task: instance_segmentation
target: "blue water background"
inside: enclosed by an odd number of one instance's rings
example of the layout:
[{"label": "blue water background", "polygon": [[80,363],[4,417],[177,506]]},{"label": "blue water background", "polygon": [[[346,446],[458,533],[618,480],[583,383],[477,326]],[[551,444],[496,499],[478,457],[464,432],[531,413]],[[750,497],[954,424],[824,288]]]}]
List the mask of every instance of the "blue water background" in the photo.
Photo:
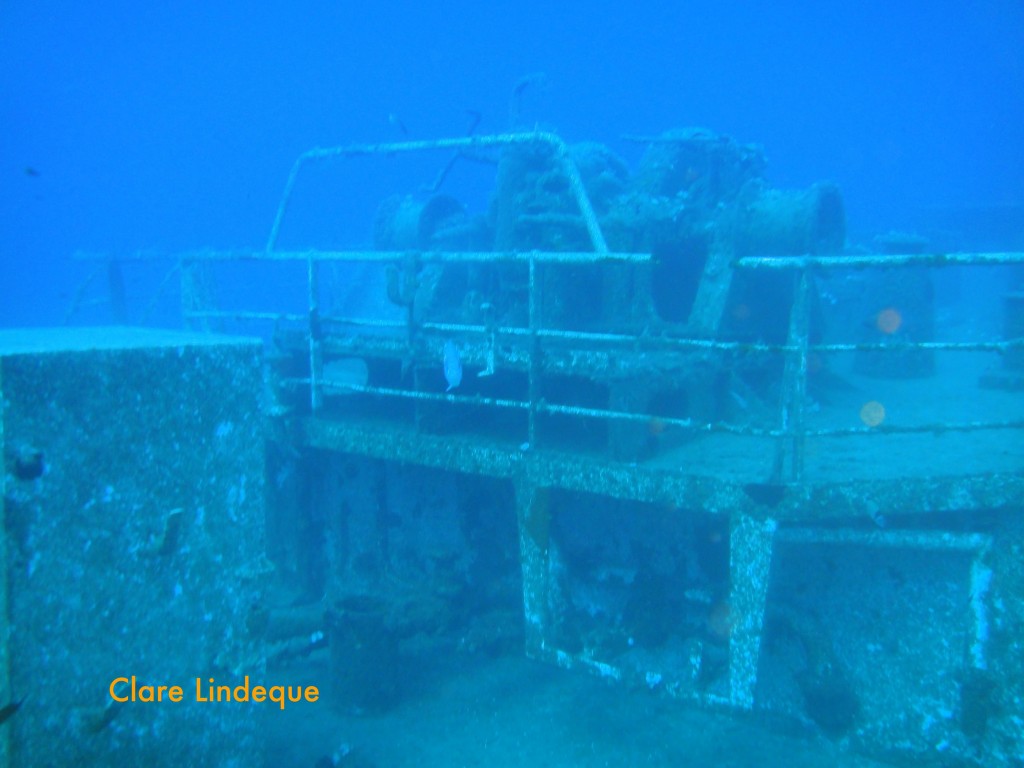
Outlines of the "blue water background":
[{"label": "blue water background", "polygon": [[[845,193],[851,241],[869,242],[874,234],[987,209],[1012,222],[1024,202],[1024,5],[1019,0],[870,2],[516,2],[208,2],[144,3],[113,0],[79,3],[40,0],[0,5],[0,325],[60,324],[75,286],[88,270],[68,260],[76,250],[124,253],[145,248],[262,247],[290,167],[299,152],[318,145],[404,138],[389,116],[396,114],[412,139],[462,135],[471,109],[481,113],[480,134],[507,130],[511,87],[525,74],[543,72],[547,83],[524,92],[522,121],[554,129],[569,141],[601,140],[634,163],[641,150],[621,137],[698,124],[766,147],[769,183],[785,189],[833,179]],[[311,178],[302,192],[328,214],[305,217],[285,232],[287,245],[328,243],[340,231],[369,238],[368,210],[344,201],[353,180]],[[371,202],[387,186],[388,164],[378,164],[353,177]],[[1002,247],[998,233],[978,247]]]}]

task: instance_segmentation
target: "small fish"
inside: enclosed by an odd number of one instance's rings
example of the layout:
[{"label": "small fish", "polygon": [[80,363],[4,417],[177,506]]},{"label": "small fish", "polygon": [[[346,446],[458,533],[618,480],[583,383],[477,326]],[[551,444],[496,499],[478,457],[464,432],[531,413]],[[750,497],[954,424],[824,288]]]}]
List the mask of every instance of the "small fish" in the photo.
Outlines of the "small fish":
[{"label": "small fish", "polygon": [[0,724],[2,724],[11,718],[18,710],[24,701],[25,699],[23,698],[17,701],[12,701],[0,709]]},{"label": "small fish", "polygon": [[35,168],[31,166],[26,166],[24,169],[24,174],[30,177],[37,178],[41,176],[41,173]]},{"label": "small fish", "polygon": [[461,384],[463,373],[461,358],[457,347],[451,339],[444,344],[443,359],[444,376],[448,385],[446,392],[450,392]]}]

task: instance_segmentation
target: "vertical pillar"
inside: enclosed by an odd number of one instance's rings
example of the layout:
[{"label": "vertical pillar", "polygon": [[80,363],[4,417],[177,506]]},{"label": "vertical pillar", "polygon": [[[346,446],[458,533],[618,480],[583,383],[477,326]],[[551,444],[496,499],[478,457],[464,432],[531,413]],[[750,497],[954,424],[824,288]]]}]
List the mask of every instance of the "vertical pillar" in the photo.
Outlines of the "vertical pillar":
[{"label": "vertical pillar", "polygon": [[690,332],[702,337],[712,337],[717,334],[725,311],[733,276],[732,262],[736,256],[736,251],[731,240],[731,233],[727,234],[718,233],[714,239],[707,257],[687,323]]},{"label": "vertical pillar", "polygon": [[322,407],[322,393],[320,382],[322,369],[321,328],[319,301],[319,266],[317,261],[310,255],[307,261],[308,293],[308,300],[310,387],[310,402],[311,410],[314,414]]},{"label": "vertical pillar", "polygon": [[805,436],[804,431],[804,414],[806,403],[806,385],[808,358],[810,273],[804,269],[797,277],[790,320],[787,345],[795,349],[786,355],[784,378],[783,408],[786,415],[784,429],[792,434],[792,460],[790,477],[794,481],[801,481],[803,473]]},{"label": "vertical pillar", "polygon": [[[0,706],[6,705],[11,699],[11,693],[9,677],[9,655],[8,640],[10,633],[7,601],[8,589],[8,570],[6,546],[7,538],[5,531],[0,531]],[[9,767],[9,744],[8,740],[9,728],[3,726],[0,730],[0,768]],[[4,438],[4,423],[2,365],[0,363],[0,457],[6,457],[6,448]],[[4,467],[0,464],[0,498],[6,498],[6,472]],[[0,502],[0,511],[2,511],[4,502]]]},{"label": "vertical pillar", "polygon": [[527,477],[521,477],[516,480],[515,488],[523,587],[524,620],[527,655],[533,657],[540,655],[544,647],[549,627],[548,615],[550,524],[549,488],[540,486]]},{"label": "vertical pillar", "polygon": [[197,274],[199,267],[195,262],[187,259],[183,259],[180,263],[180,308],[183,326],[189,330],[197,330],[210,331],[207,318],[202,318],[198,324],[191,314],[202,309],[209,309],[209,307],[200,306],[200,291],[198,287],[199,278]]},{"label": "vertical pillar", "polygon": [[773,519],[761,520],[738,513],[732,516],[730,535],[730,609],[732,624],[730,639],[729,671],[731,704],[740,709],[752,709],[757,672],[771,562],[773,540],[776,524]]},{"label": "vertical pillar", "polygon": [[107,263],[108,285],[112,320],[115,325],[128,325],[126,293],[125,284],[121,264],[117,259],[112,259]]},{"label": "vertical pillar", "polygon": [[536,423],[537,407],[540,397],[540,346],[538,333],[540,325],[540,298],[538,294],[539,286],[537,278],[536,261],[532,252],[529,258],[528,287],[528,318],[530,334],[530,353],[528,377],[528,397],[529,401],[528,422],[528,441],[531,446],[536,447],[537,437]]}]

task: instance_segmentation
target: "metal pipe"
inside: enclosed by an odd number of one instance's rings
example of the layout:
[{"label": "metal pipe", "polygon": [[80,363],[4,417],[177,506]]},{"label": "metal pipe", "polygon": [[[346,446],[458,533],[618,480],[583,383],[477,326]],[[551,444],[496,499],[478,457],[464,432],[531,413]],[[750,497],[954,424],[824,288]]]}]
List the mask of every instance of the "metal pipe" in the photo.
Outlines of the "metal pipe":
[{"label": "metal pipe", "polygon": [[[644,422],[656,419],[666,424],[695,432],[721,432],[750,437],[791,438],[795,435],[793,429],[760,429],[747,426],[732,425],[724,422],[698,424],[686,419],[546,403],[540,400],[535,407],[538,412],[595,418],[617,419]],[[1024,420],[995,422],[974,422],[955,424],[932,424],[913,426],[887,426],[812,430],[804,431],[803,435],[808,438],[884,434],[889,435],[944,432],[965,432],[995,429],[1024,429]],[[410,390],[352,385],[324,380],[320,386],[333,389],[343,389],[365,394],[429,400],[466,405],[495,405],[529,410],[529,401],[498,399],[418,392]],[[309,379],[286,379],[283,383],[295,386],[309,386]]]},{"label": "metal pipe", "polygon": [[[335,316],[323,316],[321,319],[323,323],[328,324],[387,329],[407,329],[408,325],[407,320],[392,320],[361,318],[354,318]],[[465,331],[469,333],[469,325]]]},{"label": "metal pipe", "polygon": [[319,383],[322,372],[321,338],[322,332],[319,316],[319,263],[310,257],[307,261],[308,294],[309,348],[310,382],[310,401],[311,409],[314,414],[319,410],[322,404],[322,394]]},{"label": "metal pipe", "polygon": [[258,311],[233,311],[197,310],[184,312],[185,319],[223,319],[246,320],[261,320],[275,322],[281,321],[298,322],[308,321],[308,315]]},{"label": "metal pipe", "polygon": [[[724,432],[745,436],[768,437],[781,437],[785,434],[777,431],[735,426],[722,423],[697,424],[688,419],[683,419],[548,403],[539,400],[533,408],[539,413],[555,414],[604,419],[646,422],[656,419],[668,426],[673,426],[696,432]],[[318,384],[324,389],[349,391],[353,393],[473,406],[489,406],[527,410],[531,409],[531,401],[435,393],[376,386],[351,384],[322,378]],[[283,381],[287,386],[309,386],[310,379],[291,378]]]},{"label": "metal pipe", "polygon": [[964,252],[943,254],[909,254],[887,255],[877,254],[850,256],[797,256],[787,257],[753,256],[742,257],[733,262],[734,267],[743,268],[783,270],[822,269],[854,269],[914,266],[942,266],[1009,265],[1024,263],[1024,252]]},{"label": "metal pipe", "polygon": [[1001,429],[1024,429],[1024,420],[1007,420],[992,422],[968,422],[956,424],[947,424],[943,423],[906,426],[890,426],[882,425],[874,427],[858,427],[814,430],[804,432],[806,437],[832,437],[877,434],[886,434],[890,435],[924,433],[965,432]]},{"label": "metal pipe", "polygon": [[988,548],[991,543],[991,537],[984,534],[970,533],[956,533],[945,531],[921,531],[834,529],[800,528],[779,528],[776,533],[776,540],[789,543],[810,544],[853,544],[867,546],[919,549],[937,551],[955,551],[976,552]]},{"label": "metal pipe", "polygon": [[791,476],[793,481],[798,482],[802,479],[804,464],[804,421],[806,398],[808,359],[810,275],[805,271],[798,274],[791,320],[789,344],[796,347],[796,351],[787,356],[787,368],[792,377],[789,388],[790,401],[783,407],[789,409],[790,422],[789,427],[793,434],[792,443],[792,459]]},{"label": "metal pipe", "polygon": [[538,335],[540,320],[540,303],[537,294],[536,263],[535,259],[530,259],[528,274],[528,317],[530,340],[529,350],[528,395],[530,406],[528,416],[528,443],[532,446],[536,446],[536,419],[540,385],[540,343]]},{"label": "metal pipe", "polygon": [[[636,336],[619,334],[538,329],[535,336],[542,339],[580,341],[626,345],[632,347],[674,348],[750,352],[785,352],[794,351],[790,346],[753,343],[720,341],[659,336]],[[483,325],[423,322],[418,325],[419,329],[427,331],[488,335],[495,332],[501,336],[530,337],[535,334],[528,328],[511,326],[492,328]],[[345,325],[387,328],[405,328],[407,323],[401,321],[375,320],[365,318],[354,318],[335,316],[324,316],[323,322]]]},{"label": "metal pipe", "polygon": [[314,148],[303,153],[299,158],[310,159],[318,159],[378,154],[386,155],[412,151],[462,149],[482,149],[538,142],[542,142],[557,145],[562,140],[553,133],[536,131],[497,134],[396,142],[368,143],[357,143],[325,148]]},{"label": "metal pipe", "polygon": [[[158,286],[156,291],[141,316],[139,322],[140,325],[145,325],[155,311],[162,296],[174,277],[178,275],[182,267],[181,261],[177,261],[165,275]],[[181,281],[179,277],[178,282],[180,286]]]},{"label": "metal pipe", "polygon": [[923,342],[877,343],[827,344],[810,345],[808,350],[828,353],[856,351],[889,351],[893,352],[917,350],[950,351],[981,351],[1000,352],[1012,348],[1024,346],[1024,339],[1013,339],[996,342]]},{"label": "metal pipe", "polygon": [[571,187],[575,196],[595,251],[599,253],[608,253],[608,247],[602,232],[594,210],[590,202],[575,162],[572,158],[567,145],[561,139],[556,137],[557,149],[563,168],[569,179]]},{"label": "metal pipe", "polygon": [[[795,347],[788,345],[736,342],[681,338],[666,336],[634,336],[619,334],[541,329],[535,334],[542,339],[563,340],[615,344],[644,348],[668,348],[769,353],[788,353],[797,351]],[[933,342],[888,344],[884,343],[828,344],[807,345],[808,352],[838,353],[863,350],[896,352],[917,349],[948,351],[980,351],[999,352],[1024,346],[1024,339],[994,342]],[[425,331],[486,335],[495,332],[502,336],[527,337],[532,335],[529,328],[506,326],[490,329],[484,325],[427,322],[418,324],[418,329]],[[253,311],[187,311],[186,318],[280,320],[297,322],[307,320],[306,315]],[[391,329],[406,329],[406,320],[390,320],[333,316],[321,316],[321,323]]]},{"label": "metal pipe", "polygon": [[[961,252],[963,253],[889,255],[768,257],[749,256],[736,259],[731,265],[739,268],[789,270],[809,268],[822,269],[849,269],[924,266],[1013,265],[1024,263],[1024,252]],[[138,251],[117,256],[122,262],[187,260],[244,261],[304,261],[311,256],[322,261],[372,261],[389,262],[398,261],[406,256],[406,252],[362,250],[323,250],[285,251],[204,249],[187,252]],[[572,264],[618,262],[644,264],[653,262],[650,254],[621,252],[557,252],[535,251],[532,256],[539,261]],[[528,262],[531,251],[436,252],[428,251],[419,255],[420,261],[469,262],[498,261]],[[71,258],[76,261],[107,261],[113,257],[107,253],[76,251]]]},{"label": "metal pipe", "polygon": [[430,150],[447,150],[482,149],[534,143],[545,143],[553,148],[566,173],[595,250],[599,254],[607,253],[608,247],[588,197],[577,168],[564,141],[552,132],[533,131],[480,136],[386,143],[352,144],[328,148],[316,148],[302,153],[293,165],[277,210],[266,250],[272,251],[277,241],[281,225],[294,188],[299,171],[306,162],[321,159],[371,155],[392,155],[396,153]]},{"label": "metal pipe", "polygon": [[[529,402],[502,398],[474,397],[444,393],[436,393],[375,386],[350,384],[322,378],[320,385],[323,389],[342,390],[360,394],[394,397],[422,401],[443,402],[462,405],[487,406],[525,410],[529,408]],[[287,379],[286,384],[305,385],[310,384],[308,379]]]},{"label": "metal pipe", "polygon": [[[321,250],[315,249],[283,251],[202,249],[194,251],[169,253],[149,251],[139,251],[117,257],[123,262],[173,261],[221,261],[304,262],[311,258],[318,261],[334,261],[360,263],[368,262],[389,263],[399,262],[408,257],[409,252],[361,249],[351,250]],[[649,253],[609,252],[598,253],[587,251],[567,252],[545,251],[424,251],[416,254],[421,263],[464,263],[497,262],[526,263],[532,258],[539,262],[571,265],[612,263],[649,264],[653,260]],[[71,257],[77,261],[109,261],[111,255],[100,253],[77,252]]]},{"label": "metal pipe", "polygon": [[275,248],[277,241],[281,225],[300,169],[306,158],[305,155],[300,155],[293,164],[288,176],[282,198],[278,207],[265,250],[269,252]]}]

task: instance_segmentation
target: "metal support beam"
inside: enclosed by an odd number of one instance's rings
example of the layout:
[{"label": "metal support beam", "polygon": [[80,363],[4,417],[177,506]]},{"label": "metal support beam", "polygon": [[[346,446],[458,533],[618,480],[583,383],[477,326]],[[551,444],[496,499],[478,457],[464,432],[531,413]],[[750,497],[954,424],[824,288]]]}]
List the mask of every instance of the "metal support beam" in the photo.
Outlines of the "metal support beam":
[{"label": "metal support beam", "polygon": [[687,324],[688,331],[698,336],[708,337],[717,334],[725,310],[733,275],[732,263],[736,254],[727,238],[719,237],[714,240],[707,257]]},{"label": "metal support beam", "polygon": [[550,523],[549,488],[538,485],[524,473],[516,478],[515,487],[523,586],[525,641],[527,655],[537,658],[543,657],[546,648],[545,641],[549,628],[548,620]]},{"label": "metal support beam", "polygon": [[316,413],[322,405],[322,399],[323,395],[320,383],[322,376],[322,337],[321,324],[319,316],[319,265],[317,261],[311,258],[307,261],[309,361],[310,369],[310,403],[312,412]]},{"label": "metal support beam", "polygon": [[[786,355],[783,383],[782,423],[780,429],[793,437],[783,438],[783,444],[789,442],[791,464],[790,469],[790,479],[797,482],[802,479],[804,463],[804,413],[806,402],[806,386],[808,355],[810,274],[806,270],[796,276],[793,302],[791,310],[787,343],[794,351]],[[781,455],[776,467],[781,471],[783,463]]]},{"label": "metal support beam", "polygon": [[[348,250],[317,249],[274,251],[243,249],[222,250],[209,248],[184,252],[138,251],[116,255],[103,252],[77,252],[71,257],[77,261],[101,261],[105,264],[115,258],[126,263],[156,262],[165,261],[282,263],[303,262],[310,258],[327,262],[373,263],[387,264],[399,263],[408,257],[409,252],[364,249]],[[499,263],[524,264],[532,259],[538,262],[566,265],[617,264],[643,265],[653,263],[650,253],[594,251],[489,250],[485,251],[424,251],[416,253],[418,262],[456,264],[479,263]]]},{"label": "metal support beam", "polygon": [[734,514],[731,519],[730,542],[730,614],[732,623],[730,637],[729,677],[731,706],[741,709],[751,709],[756,681],[773,547],[773,536],[777,526],[773,519],[762,520],[743,514]]},{"label": "metal support beam", "polygon": [[527,441],[532,446],[537,446],[536,419],[540,393],[540,342],[537,334],[540,328],[540,315],[541,299],[539,295],[539,282],[536,274],[537,268],[535,259],[530,259],[529,264],[528,305],[528,318],[530,337],[529,353],[528,390],[529,409],[528,414],[528,432]]},{"label": "metal support beam", "polygon": [[[8,581],[7,536],[0,536],[0,701],[9,702],[15,701],[10,688],[10,663],[9,644],[10,632],[8,606]],[[9,741],[10,727],[0,729],[0,768],[7,768],[10,763],[10,746]],[[0,409],[0,455],[7,457],[5,441],[5,409]],[[6,499],[6,472],[0,474],[0,498]],[[0,402],[5,402],[4,397],[2,374],[2,365],[0,365]]]},{"label": "metal support beam", "polygon": [[884,268],[910,266],[998,266],[1024,263],[1024,252],[961,252],[957,253],[923,254],[871,254],[852,256],[795,256],[789,257],[767,256],[751,256],[740,258],[734,263],[734,267],[778,270],[804,270],[810,267],[818,269],[847,269]]},{"label": "metal support beam", "polygon": [[561,163],[566,174],[595,251],[599,254],[607,254],[608,248],[595,213],[591,205],[577,167],[571,156],[568,145],[557,135],[550,132],[534,131],[484,136],[473,136],[449,139],[367,144],[353,144],[342,146],[309,150],[298,157],[292,167],[272,227],[266,250],[273,251],[276,245],[283,220],[291,199],[300,170],[307,162],[325,159],[372,155],[387,156],[408,152],[432,150],[477,150],[534,144],[546,144],[553,149]]},{"label": "metal support beam", "polygon": [[974,669],[987,669],[987,649],[990,630],[989,623],[989,593],[994,572],[986,561],[992,546],[992,536],[981,533],[963,533],[947,531],[832,529],[823,528],[797,527],[780,529],[776,539],[781,542],[812,545],[848,545],[880,548],[911,549],[938,552],[960,552],[973,554],[969,578],[970,609],[973,629],[968,660]]},{"label": "metal support beam", "polygon": [[956,533],[948,531],[892,530],[878,529],[872,530],[794,527],[780,529],[776,539],[781,542],[814,545],[824,544],[898,548],[931,551],[955,551],[976,552],[986,550],[991,544],[991,537],[985,534],[973,533]]}]

